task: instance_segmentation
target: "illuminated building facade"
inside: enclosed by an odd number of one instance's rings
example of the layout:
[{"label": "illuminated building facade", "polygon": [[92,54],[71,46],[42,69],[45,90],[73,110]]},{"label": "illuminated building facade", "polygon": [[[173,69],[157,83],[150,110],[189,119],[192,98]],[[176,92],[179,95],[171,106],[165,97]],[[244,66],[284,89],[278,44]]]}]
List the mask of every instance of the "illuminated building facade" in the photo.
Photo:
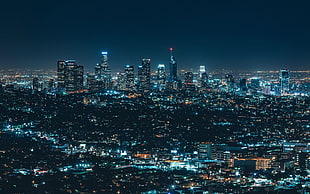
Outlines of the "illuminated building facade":
[{"label": "illuminated building facade", "polygon": [[103,82],[103,89],[111,89],[112,87],[112,80],[111,71],[109,67],[108,60],[108,52],[103,51],[101,54],[102,54],[102,58],[100,63],[95,66],[95,75],[97,80]]},{"label": "illuminated building facade", "polygon": [[165,89],[166,75],[165,65],[163,64],[159,64],[157,68],[157,81],[158,87],[160,91],[164,89]]},{"label": "illuminated building facade", "polygon": [[256,158],[235,158],[230,161],[234,164],[230,165],[234,167],[239,167],[244,169],[247,170],[262,170],[269,169],[271,166],[271,159],[267,158],[258,157]]},{"label": "illuminated building facade", "polygon": [[126,65],[125,68],[125,89],[128,90],[133,90],[135,85],[134,84],[134,66],[130,65]]},{"label": "illuminated building facade", "polygon": [[170,80],[168,81],[172,82],[176,82],[178,81],[177,74],[177,63],[176,59],[173,55],[173,48],[170,48],[170,53],[171,51],[170,58]]},{"label": "illuminated building facade", "polygon": [[199,76],[201,79],[202,75],[206,72],[205,66],[203,65],[199,67]]},{"label": "illuminated building facade", "polygon": [[39,80],[36,76],[34,79],[33,77],[33,81],[32,88],[34,91],[38,91],[40,86]]},{"label": "illuminated building facade", "polygon": [[138,74],[139,90],[144,91],[149,91],[151,87],[150,76],[150,63],[151,59],[142,59],[142,63],[139,67],[138,65]]},{"label": "illuminated building facade", "polygon": [[204,88],[206,88],[208,85],[208,74],[205,72],[201,74],[200,82],[200,86]]},{"label": "illuminated building facade", "polygon": [[58,88],[61,92],[62,91],[70,92],[83,89],[83,66],[77,64],[75,60],[62,60],[57,62],[57,68],[58,84]]},{"label": "illuminated building facade", "polygon": [[116,88],[119,90],[129,90],[129,88],[127,88],[127,74],[125,73],[119,72],[118,74],[117,72],[116,78],[117,76],[117,81]]},{"label": "illuminated building facade", "polygon": [[183,84],[185,90],[190,91],[194,91],[195,89],[194,79],[194,75],[193,72],[185,72],[184,76],[185,76],[184,82],[184,86]]},{"label": "illuminated building facade", "polygon": [[285,69],[281,69],[283,70],[280,70],[279,80],[280,84],[280,91],[281,95],[287,94],[289,91],[289,87],[290,75],[289,70]]},{"label": "illuminated building facade", "polygon": [[228,92],[232,92],[234,88],[234,80],[233,75],[227,74],[225,76],[226,79],[227,89]]}]

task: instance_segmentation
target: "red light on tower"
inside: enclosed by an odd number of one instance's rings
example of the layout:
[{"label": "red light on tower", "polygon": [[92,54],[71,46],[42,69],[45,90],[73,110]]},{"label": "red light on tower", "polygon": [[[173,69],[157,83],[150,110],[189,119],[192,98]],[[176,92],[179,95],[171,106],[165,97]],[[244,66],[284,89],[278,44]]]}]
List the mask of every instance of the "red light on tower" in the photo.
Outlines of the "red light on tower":
[{"label": "red light on tower", "polygon": [[170,48],[170,51],[174,50],[172,49],[174,48]]}]

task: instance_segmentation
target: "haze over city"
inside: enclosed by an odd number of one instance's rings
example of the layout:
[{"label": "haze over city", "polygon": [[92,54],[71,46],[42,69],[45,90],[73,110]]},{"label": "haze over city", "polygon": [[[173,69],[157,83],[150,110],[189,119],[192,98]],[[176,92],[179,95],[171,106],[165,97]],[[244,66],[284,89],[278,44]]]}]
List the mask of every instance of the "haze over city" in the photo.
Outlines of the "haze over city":
[{"label": "haze over city", "polygon": [[174,47],[180,69],[196,68],[205,64],[208,71],[223,68],[237,70],[244,70],[279,69],[283,68],[298,69],[309,67],[310,61],[310,41],[309,37],[310,29],[308,23],[310,16],[308,9],[310,2],[303,0],[295,2],[291,1],[269,1],[265,0],[239,1],[207,1],[203,0],[189,1],[164,0],[150,1],[80,1],[60,1],[4,1],[0,9],[1,26],[0,39],[0,68],[32,68],[55,69],[56,60],[69,59],[76,59],[78,63],[88,69],[93,70],[94,65],[99,61],[101,51],[108,51],[111,69],[115,71],[122,70],[125,64],[135,65],[140,64],[141,58],[151,58],[152,69],[160,63],[169,64],[169,48]]}]

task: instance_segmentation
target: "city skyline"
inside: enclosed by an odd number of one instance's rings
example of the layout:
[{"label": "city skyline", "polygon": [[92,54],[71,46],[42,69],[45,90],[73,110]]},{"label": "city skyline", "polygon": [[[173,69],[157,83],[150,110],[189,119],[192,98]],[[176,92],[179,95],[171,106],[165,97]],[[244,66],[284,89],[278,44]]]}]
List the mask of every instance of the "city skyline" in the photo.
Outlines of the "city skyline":
[{"label": "city skyline", "polygon": [[310,193],[310,25],[310,2],[305,0],[294,1],[284,0],[196,0],[192,1],[176,0],[140,0],[124,1],[93,0],[89,1],[73,0],[20,1],[3,1],[0,10],[0,143],[0,193],[202,193],[239,193],[254,194],[258,193],[297,194]]},{"label": "city skyline", "polygon": [[56,60],[69,59],[75,59],[88,70],[96,64],[102,50],[109,51],[111,71],[118,71],[128,64],[137,66],[142,58],[152,58],[152,70],[159,64],[169,65],[169,48],[174,47],[179,68],[195,68],[205,64],[207,72],[221,68],[251,70],[288,68],[293,69],[307,68],[310,63],[310,56],[309,37],[310,27],[306,25],[310,15],[306,10],[310,2],[302,1],[295,3],[288,1],[232,1],[222,1],[214,2],[210,1],[196,1],[190,4],[184,1],[152,1],[147,3],[142,1],[129,1],[109,2],[97,1],[87,2],[79,1],[69,2],[54,1],[42,2],[5,2],[1,9],[2,27],[0,38],[2,43],[0,47],[2,51],[0,59],[0,68],[34,68],[53,69]]}]

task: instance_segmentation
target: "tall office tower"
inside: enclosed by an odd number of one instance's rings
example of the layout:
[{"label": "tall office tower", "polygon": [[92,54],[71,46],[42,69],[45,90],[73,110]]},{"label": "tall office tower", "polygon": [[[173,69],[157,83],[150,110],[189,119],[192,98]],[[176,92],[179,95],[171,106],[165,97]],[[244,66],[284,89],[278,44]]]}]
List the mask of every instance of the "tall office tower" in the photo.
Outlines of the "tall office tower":
[{"label": "tall office tower", "polygon": [[246,91],[247,89],[246,81],[248,81],[244,78],[241,78],[240,81],[240,91]]},{"label": "tall office tower", "polygon": [[140,90],[141,90],[142,86],[143,75],[142,70],[143,70],[142,65],[139,65],[138,68],[138,75],[137,79],[138,77],[137,82],[138,80],[137,85],[137,89]]},{"label": "tall office tower", "polygon": [[173,55],[173,48],[170,48],[170,80],[168,81],[172,82],[176,82],[178,81],[177,74],[177,62],[174,56]]},{"label": "tall office tower", "polygon": [[287,94],[289,91],[289,85],[290,77],[289,70],[285,69],[281,69],[283,70],[280,70],[279,80],[280,84],[280,91],[281,95]]},{"label": "tall office tower", "polygon": [[126,75],[128,74],[120,72],[116,74],[117,82],[116,86],[117,90],[130,90],[126,87],[127,85],[127,80]]},{"label": "tall office tower", "polygon": [[185,78],[184,81],[184,89],[192,91],[195,90],[195,85],[193,81],[194,80],[194,76],[193,72],[185,72],[184,77]]},{"label": "tall office tower", "polygon": [[142,59],[142,65],[138,66],[138,74],[139,90],[143,91],[147,91],[151,89],[150,78],[150,63],[151,59]]},{"label": "tall office tower", "polygon": [[98,81],[102,81],[103,83],[103,89],[111,89],[112,87],[112,80],[111,71],[109,67],[108,60],[108,52],[105,52],[105,51],[101,53],[102,55],[102,59],[100,63],[95,66],[95,74]]},{"label": "tall office tower", "polygon": [[228,74],[226,74],[225,77],[226,78],[227,90],[228,92],[232,92],[234,88],[234,79],[232,75]]},{"label": "tall office tower", "polygon": [[165,89],[166,75],[165,65],[163,64],[159,64],[157,68],[157,79],[158,89],[161,91]]},{"label": "tall office tower", "polygon": [[134,66],[130,65],[126,65],[125,68],[125,89],[130,91],[134,90]]},{"label": "tall office tower", "polygon": [[58,89],[60,90],[64,90],[65,88],[65,71],[66,61],[58,61],[57,64],[57,73]]},{"label": "tall office tower", "polygon": [[206,87],[207,78],[206,69],[205,71],[205,66],[203,65],[202,64],[199,68],[199,75],[197,79],[198,83],[200,87]]},{"label": "tall office tower", "polygon": [[48,84],[48,91],[50,92],[54,90],[55,88],[55,84],[54,79],[49,79]]},{"label": "tall office tower", "polygon": [[88,73],[87,78],[87,84],[86,82],[87,86],[87,89],[92,92],[100,92],[103,87],[103,81],[97,79],[96,76],[92,75],[89,75]]},{"label": "tall office tower", "polygon": [[184,83],[187,84],[192,84],[193,82],[193,72],[185,72],[184,77],[185,75]]},{"label": "tall office tower", "polygon": [[84,67],[79,65],[76,68],[76,81],[75,88],[78,90],[84,89],[84,76],[83,78],[84,72]]},{"label": "tall office tower", "polygon": [[206,88],[208,85],[208,74],[205,72],[201,74],[200,85],[201,87]]},{"label": "tall office tower", "polygon": [[202,78],[202,74],[206,72],[205,67],[203,64],[201,67],[200,65],[199,72],[199,77]]},{"label": "tall office tower", "polygon": [[104,79],[104,77],[106,77],[109,71],[108,60],[108,54],[109,53],[105,52],[100,53],[102,54],[102,58],[100,63],[96,64],[95,69],[95,74],[97,77],[97,79]]},{"label": "tall office tower", "polygon": [[35,78],[33,78],[32,88],[34,91],[38,91],[40,86],[39,80],[36,76]]},{"label": "tall office tower", "polygon": [[61,91],[65,91],[70,92],[83,89],[83,66],[77,65],[75,60],[65,60],[67,61],[62,60],[57,62],[57,66],[58,84],[58,89]]}]

